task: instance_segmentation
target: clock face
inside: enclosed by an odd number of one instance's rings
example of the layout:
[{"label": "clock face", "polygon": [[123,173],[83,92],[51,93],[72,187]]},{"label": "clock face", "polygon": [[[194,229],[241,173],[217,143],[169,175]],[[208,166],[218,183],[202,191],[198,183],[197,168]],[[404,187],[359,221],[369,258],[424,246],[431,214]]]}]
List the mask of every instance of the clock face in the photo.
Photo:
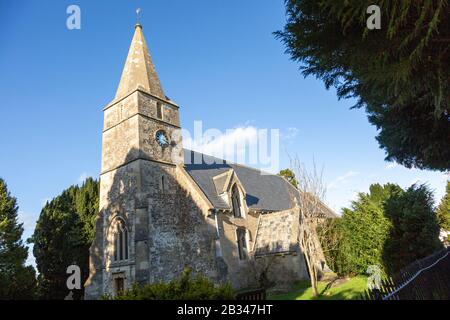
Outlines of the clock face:
[{"label": "clock face", "polygon": [[162,147],[164,148],[168,146],[169,146],[169,140],[164,130],[159,130],[156,134],[155,138],[157,143]]}]

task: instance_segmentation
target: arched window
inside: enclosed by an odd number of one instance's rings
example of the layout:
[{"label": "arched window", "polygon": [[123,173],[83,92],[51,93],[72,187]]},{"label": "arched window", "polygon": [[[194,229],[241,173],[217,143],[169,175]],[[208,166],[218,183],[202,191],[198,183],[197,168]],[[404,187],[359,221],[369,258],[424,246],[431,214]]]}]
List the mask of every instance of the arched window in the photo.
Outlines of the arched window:
[{"label": "arched window", "polygon": [[120,261],[127,260],[128,258],[128,231],[123,220],[119,219],[115,223],[113,231],[114,239],[114,261]]},{"label": "arched window", "polygon": [[239,191],[236,184],[234,184],[232,188],[232,201],[233,213],[235,217],[240,218],[242,217],[241,210],[240,196]]},{"label": "arched window", "polygon": [[247,230],[243,228],[239,228],[236,230],[237,242],[239,259],[242,260],[246,260],[248,257],[247,238]]}]

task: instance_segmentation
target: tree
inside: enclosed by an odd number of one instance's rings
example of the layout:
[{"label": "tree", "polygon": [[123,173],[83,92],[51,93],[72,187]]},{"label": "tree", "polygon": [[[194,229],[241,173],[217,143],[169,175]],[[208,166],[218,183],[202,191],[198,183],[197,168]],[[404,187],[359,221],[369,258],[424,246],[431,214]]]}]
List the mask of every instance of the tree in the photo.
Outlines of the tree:
[{"label": "tree", "polygon": [[323,201],[325,197],[326,189],[322,179],[322,174],[317,171],[315,164],[311,170],[307,169],[305,165],[300,161],[298,157],[291,158],[291,171],[298,182],[298,188],[300,192],[300,198],[298,203],[299,215],[299,232],[298,241],[304,255],[310,278],[314,298],[318,296],[318,289],[317,284],[319,273],[319,269],[322,262],[323,255],[317,233],[318,223],[318,219],[323,217]]},{"label": "tree", "polygon": [[385,201],[395,194],[403,192],[399,185],[391,184],[382,185],[378,184],[372,184],[369,188],[369,193],[359,193],[356,200],[353,201],[350,208],[344,208],[341,223],[343,243],[341,243],[341,251],[338,259],[342,263],[339,267],[339,273],[350,274],[364,274],[370,265],[375,265],[380,266],[383,270],[383,261],[382,257],[384,245],[389,233],[391,226],[390,220],[386,218],[384,212],[384,205]]},{"label": "tree", "polygon": [[282,177],[283,177],[296,188],[298,188],[298,181],[296,180],[295,173],[290,169],[283,169],[277,174]]},{"label": "tree", "polygon": [[339,275],[345,275],[346,271],[344,268],[346,265],[346,256],[343,254],[345,250],[343,249],[344,239],[343,226],[342,222],[342,218],[337,217],[335,218],[325,219],[317,228],[318,235],[324,256],[328,266],[332,270]]},{"label": "tree", "polygon": [[385,203],[384,208],[386,217],[391,221],[392,227],[384,245],[383,256],[384,264],[386,272],[392,275],[414,261],[425,257],[442,248],[439,238],[439,227],[435,213],[433,209],[434,205],[433,194],[426,185],[416,185],[414,184],[405,191],[392,195]]},{"label": "tree", "polygon": [[389,0],[378,2],[381,10],[381,29],[369,30],[366,26],[368,17],[367,8],[374,3],[368,0],[286,0],[287,23],[282,31],[275,32],[276,37],[285,44],[287,52],[295,62],[299,62],[304,76],[312,75],[324,81],[326,88],[335,87],[339,98],[358,98],[356,108],[364,107],[368,115],[369,122],[376,126],[379,131],[377,138],[380,146],[387,153],[386,160],[395,161],[409,168],[414,167],[445,171],[450,169],[450,149],[448,145],[450,134],[450,18],[448,12],[450,5],[447,0],[431,0],[405,1]]},{"label": "tree", "polygon": [[439,231],[436,216],[433,210],[433,199],[431,191],[424,185],[419,186],[413,185],[405,191],[396,184],[372,184],[369,189],[369,193],[359,193],[357,199],[353,201],[350,208],[344,208],[342,218],[338,220],[335,230],[340,241],[338,248],[330,253],[335,264],[336,271],[340,274],[364,274],[371,265],[379,266],[384,274],[392,275],[413,261],[426,257],[442,247],[438,239]]},{"label": "tree", "polygon": [[35,294],[36,286],[35,272],[33,266],[24,266],[28,255],[28,249],[24,244],[22,240],[23,230],[23,224],[18,222],[17,214],[18,212],[17,199],[11,196],[4,181],[0,178],[0,299],[33,299]]},{"label": "tree", "polygon": [[442,199],[436,211],[436,214],[440,228],[444,230],[450,231],[450,179],[447,183],[446,189],[446,193]]},{"label": "tree", "polygon": [[85,241],[90,244],[93,240],[95,235],[95,223],[99,209],[99,182],[91,178],[87,178],[79,190],[76,194],[75,199],[75,204],[76,212],[78,213],[83,224],[83,233],[85,237]]},{"label": "tree", "polygon": [[[81,187],[77,186],[71,186],[44,206],[37,222],[36,228],[31,240],[34,244],[33,250],[39,273],[39,294],[42,299],[64,299],[70,292],[66,286],[67,272],[67,266],[76,265],[80,267],[82,279],[81,284],[87,279],[89,271],[89,248],[94,238],[94,221],[98,211],[98,193],[99,183],[95,180],[88,178]],[[73,293],[73,299],[83,298],[84,288]]]}]

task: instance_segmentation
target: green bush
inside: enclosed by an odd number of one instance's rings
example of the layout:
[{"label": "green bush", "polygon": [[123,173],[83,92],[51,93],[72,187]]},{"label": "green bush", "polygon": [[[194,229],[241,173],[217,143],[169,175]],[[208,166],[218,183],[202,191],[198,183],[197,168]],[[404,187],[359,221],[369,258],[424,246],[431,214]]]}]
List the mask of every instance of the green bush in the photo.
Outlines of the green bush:
[{"label": "green bush", "polygon": [[359,193],[357,199],[353,201],[350,208],[344,208],[342,217],[325,222],[318,230],[324,252],[328,264],[338,275],[346,275],[365,274],[370,265],[376,265],[380,267],[383,274],[393,274],[410,263],[433,253],[441,247],[438,237],[439,233],[439,228],[436,216],[433,210],[433,194],[426,185],[412,186],[405,190],[394,184],[372,184],[368,193]]},{"label": "green bush", "polygon": [[[228,283],[216,285],[212,282],[202,275],[197,275],[196,277],[192,277],[190,268],[186,268],[178,279],[175,279],[167,283],[160,282],[160,283],[149,284],[142,286],[135,284],[121,295],[113,298],[117,300],[230,300],[235,299],[235,293]],[[107,299],[111,299],[111,297],[103,297]]]},{"label": "green bush", "polygon": [[334,271],[340,275],[346,275],[365,274],[369,265],[379,265],[383,270],[383,261],[382,259],[383,247],[390,230],[390,221],[385,217],[383,205],[386,200],[394,194],[403,191],[398,185],[388,184],[382,186],[378,184],[372,184],[369,193],[359,193],[356,200],[353,201],[350,208],[343,208],[343,215],[331,222],[332,232],[328,232],[327,237],[321,239],[327,261],[329,265]]}]

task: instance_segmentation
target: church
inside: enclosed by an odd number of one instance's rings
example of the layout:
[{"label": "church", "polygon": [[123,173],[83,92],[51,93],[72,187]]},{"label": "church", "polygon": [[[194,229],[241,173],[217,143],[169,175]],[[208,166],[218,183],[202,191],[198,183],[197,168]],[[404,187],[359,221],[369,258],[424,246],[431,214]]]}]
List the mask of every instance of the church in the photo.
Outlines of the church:
[{"label": "church", "polygon": [[[100,208],[96,223],[95,238],[90,249],[90,273],[85,285],[85,299],[99,299],[103,294],[116,295],[131,287],[134,283],[143,284],[167,281],[179,277],[185,267],[191,268],[193,274],[201,273],[216,283],[228,282],[237,290],[259,287],[263,285],[280,286],[308,277],[305,260],[298,243],[300,193],[288,181],[278,175],[262,174],[259,170],[183,149],[179,116],[180,107],[165,95],[145,41],[141,25],[137,23],[115,98],[104,109],[104,123],[102,137],[102,157],[100,179]],[[324,206],[327,215],[334,216],[333,212]]]}]

